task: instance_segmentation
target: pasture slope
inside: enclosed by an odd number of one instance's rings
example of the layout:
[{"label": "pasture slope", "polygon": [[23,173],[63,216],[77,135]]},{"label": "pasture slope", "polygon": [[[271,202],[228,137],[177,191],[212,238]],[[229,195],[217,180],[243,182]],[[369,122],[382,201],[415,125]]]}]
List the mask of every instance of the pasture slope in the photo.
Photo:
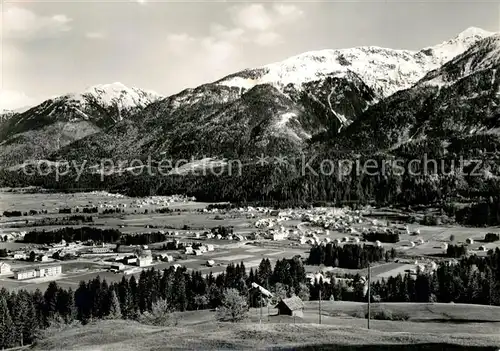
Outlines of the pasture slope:
[{"label": "pasture slope", "polygon": [[[391,350],[488,350],[495,351],[500,349],[500,307],[441,304],[387,304],[377,306],[394,311],[406,310],[411,316],[409,321],[373,321],[371,330],[366,329],[366,319],[349,317],[349,314],[363,308],[362,304],[327,302],[323,304],[322,325],[317,324],[317,317],[313,312],[318,302],[307,302],[305,308],[304,319],[296,318],[295,324],[291,317],[275,316],[268,317],[264,314],[262,324],[259,323],[259,309],[251,309],[248,322],[242,323],[215,323],[212,311],[194,311],[178,314],[178,325],[174,327],[156,327],[143,325],[133,321],[113,320],[100,321],[62,331],[32,346],[33,350],[125,351],[134,350],[218,350],[222,349],[241,350],[271,349],[278,350]],[[271,308],[271,314],[276,312]]]}]

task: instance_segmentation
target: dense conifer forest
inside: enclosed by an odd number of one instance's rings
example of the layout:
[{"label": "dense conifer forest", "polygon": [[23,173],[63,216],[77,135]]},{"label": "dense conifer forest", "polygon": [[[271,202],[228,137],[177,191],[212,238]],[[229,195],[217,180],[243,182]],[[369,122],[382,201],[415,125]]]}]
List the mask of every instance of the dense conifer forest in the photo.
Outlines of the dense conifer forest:
[{"label": "dense conifer forest", "polygon": [[[0,347],[5,348],[28,344],[34,341],[43,329],[48,327],[56,321],[70,324],[76,322],[87,323],[92,319],[113,318],[137,319],[152,309],[155,301],[166,300],[170,311],[184,311],[202,309],[211,309],[219,307],[227,288],[236,289],[249,301],[248,305],[254,307],[259,305],[259,295],[251,293],[251,283],[255,282],[275,293],[275,300],[286,296],[297,295],[304,300],[314,300],[319,298],[319,291],[323,300],[367,301],[365,282],[360,275],[343,277],[350,281],[333,279],[330,284],[321,280],[307,281],[302,261],[297,258],[279,260],[273,269],[269,260],[264,258],[256,270],[252,269],[248,273],[243,263],[229,265],[224,273],[215,276],[210,273],[206,278],[198,271],[189,272],[184,268],[170,268],[162,271],[153,269],[141,272],[140,276],[123,277],[120,282],[110,283],[98,277],[90,281],[82,281],[76,290],[62,288],[52,281],[46,291],[28,292],[24,290],[9,292],[4,288],[0,290],[0,343]],[[473,256],[463,258],[455,263],[442,262],[434,273],[421,272],[414,275],[397,276],[372,282],[371,297],[376,302],[446,302],[500,305],[500,249],[488,252],[486,259]]]}]

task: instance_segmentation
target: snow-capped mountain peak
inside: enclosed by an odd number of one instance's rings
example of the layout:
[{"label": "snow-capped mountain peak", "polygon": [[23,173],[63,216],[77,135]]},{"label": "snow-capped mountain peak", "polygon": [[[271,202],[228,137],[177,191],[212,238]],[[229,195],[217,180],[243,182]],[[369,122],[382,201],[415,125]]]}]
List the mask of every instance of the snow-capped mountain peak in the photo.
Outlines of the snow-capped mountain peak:
[{"label": "snow-capped mountain peak", "polygon": [[465,77],[483,70],[493,69],[492,76],[493,82],[498,67],[500,64],[500,33],[496,33],[490,35],[477,43],[473,46],[464,54],[456,57],[438,69],[434,71],[429,72],[423,80],[418,84],[425,85],[444,86],[452,84]]},{"label": "snow-capped mountain peak", "polygon": [[453,59],[466,51],[479,41],[488,37],[496,33],[486,31],[482,29],[474,27],[470,27],[458,35],[454,38],[437,45],[423,49],[421,52],[435,57],[439,63],[441,65]]},{"label": "snow-capped mountain peak", "polygon": [[64,98],[68,98],[73,101],[83,103],[81,104],[89,103],[90,100],[99,104],[105,107],[117,106],[120,110],[140,107],[142,108],[164,97],[155,92],[143,90],[136,88],[130,88],[119,82],[115,82],[110,84],[101,84],[88,87],[83,93],[75,93],[64,96]]},{"label": "snow-capped mountain peak", "polygon": [[389,96],[398,91],[412,86],[425,76],[428,72],[441,66],[446,62],[463,53],[480,40],[492,34],[479,28],[470,27],[455,38],[435,46],[418,51],[389,49],[375,46],[360,47],[345,49],[312,51],[288,58],[283,61],[266,65],[256,69],[249,69],[229,76],[217,82],[218,84],[243,89],[249,89],[258,84],[270,84],[280,89],[290,84],[300,90],[304,83],[321,80],[329,76],[334,77],[343,77],[349,73],[357,75],[381,98]]},{"label": "snow-capped mountain peak", "polygon": [[494,34],[494,32],[490,32],[480,28],[471,26],[459,34],[456,38],[456,39],[463,40],[468,40],[471,38],[484,38],[490,36]]}]

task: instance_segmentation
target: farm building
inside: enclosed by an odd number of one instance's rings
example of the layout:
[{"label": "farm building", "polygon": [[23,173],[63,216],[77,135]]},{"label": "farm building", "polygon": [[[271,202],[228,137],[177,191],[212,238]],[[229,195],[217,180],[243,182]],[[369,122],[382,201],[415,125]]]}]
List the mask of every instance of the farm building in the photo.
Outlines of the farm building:
[{"label": "farm building", "polygon": [[56,276],[62,273],[62,268],[59,264],[54,266],[48,266],[40,267],[29,269],[21,270],[14,272],[14,278],[18,280],[22,280],[26,279],[37,278],[52,276]]},{"label": "farm building", "polygon": [[168,262],[173,262],[174,260],[173,256],[171,256],[165,253],[164,253],[157,255],[157,259]]},{"label": "farm building", "polygon": [[131,258],[127,258],[126,261],[127,264],[133,264],[137,263],[137,258],[135,257]]},{"label": "farm building", "polygon": [[2,262],[0,264],[0,275],[4,274],[8,274],[11,273],[11,267],[8,263]]},{"label": "farm building", "polygon": [[215,261],[213,260],[208,260],[206,263],[207,266],[209,267],[213,267],[215,265]]},{"label": "farm building", "polygon": [[280,315],[287,315],[294,316],[303,317],[303,304],[302,300],[298,297],[294,296],[290,298],[283,299],[274,307],[278,309],[279,316]]},{"label": "farm building", "polygon": [[120,263],[116,263],[114,264],[113,264],[109,267],[113,270],[120,271],[124,269],[125,268],[124,264]]},{"label": "farm building", "polygon": [[35,269],[25,269],[27,270],[22,270],[14,272],[14,278],[18,280],[21,280],[35,278],[37,277],[37,273]]},{"label": "farm building", "polygon": [[308,282],[312,285],[313,285],[317,282],[319,283],[321,280],[323,283],[327,283],[330,284],[331,280],[331,279],[324,276],[323,274],[319,273],[309,273],[306,275],[306,279],[310,281]]},{"label": "farm building", "polygon": [[470,245],[474,244],[474,240],[471,238],[467,238],[466,241],[466,243]]},{"label": "farm building", "polygon": [[207,244],[206,247],[207,251],[210,252],[214,251],[215,248],[213,244]]},{"label": "farm building", "polygon": [[40,277],[50,276],[54,276],[58,275],[62,273],[62,266],[60,265],[56,265],[52,266],[48,266],[42,267],[37,268],[38,273]]},{"label": "farm building", "polygon": [[285,233],[281,232],[275,232],[273,233],[272,234],[272,239],[273,241],[277,241],[284,240],[286,236]]},{"label": "farm building", "polygon": [[104,247],[105,246],[101,247],[93,247],[91,250],[92,253],[97,254],[109,253],[112,252],[112,249],[108,247]]},{"label": "farm building", "polygon": [[137,258],[137,264],[140,268],[141,267],[147,266],[152,264],[152,256],[148,255],[146,256],[142,256]]}]

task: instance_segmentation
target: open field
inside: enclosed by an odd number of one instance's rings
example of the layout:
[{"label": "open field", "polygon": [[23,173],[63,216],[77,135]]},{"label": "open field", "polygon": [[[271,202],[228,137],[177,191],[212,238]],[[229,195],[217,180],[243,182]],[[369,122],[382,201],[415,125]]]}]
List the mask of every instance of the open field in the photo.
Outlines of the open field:
[{"label": "open field", "polygon": [[[478,334],[496,334],[500,327],[500,307],[492,306],[461,304],[427,303],[372,303],[372,311],[383,310],[396,314],[405,313],[410,317],[407,321],[393,321],[371,320],[371,329],[386,332],[407,332],[416,333],[430,331],[448,333],[469,333],[472,328]],[[321,301],[321,323],[325,325],[340,325],[364,329],[367,325],[366,319],[359,317],[364,315],[367,307],[365,303],[338,301]],[[270,308],[264,307],[260,318],[260,308],[250,309],[249,316],[249,321],[256,323],[294,323],[294,317],[278,315],[278,311],[271,306]],[[179,326],[209,323],[215,319],[215,312],[207,310],[176,313]],[[295,317],[295,323],[318,323],[319,301],[306,301],[304,304],[303,317]]]},{"label": "open field", "polygon": [[[129,210],[136,199],[127,197],[117,197],[99,192],[63,193],[32,193],[28,194],[15,192],[0,192],[0,212],[11,210],[28,211],[32,209],[37,210],[49,210],[57,208],[96,206],[99,202],[113,204],[126,204]],[[204,208],[209,204],[200,202],[188,202],[186,203],[172,203],[168,206],[173,209],[180,209],[195,210]],[[151,209],[164,206],[145,206],[141,209]],[[133,208],[130,210],[133,212]]]},{"label": "open field", "polygon": [[128,321],[104,321],[63,331],[35,345],[35,350],[147,350],[161,350],[167,345],[169,349],[184,349],[199,350],[226,349],[239,350],[272,349],[306,350],[319,349],[344,350],[496,350],[500,344],[500,336],[490,328],[485,329],[483,324],[469,324],[463,325],[430,323],[373,321],[373,328],[368,330],[363,327],[365,320],[353,318],[325,317],[328,323],[320,325],[297,319],[294,324],[293,320],[282,318],[281,322],[277,321],[258,323],[258,310],[252,310],[250,322],[233,324],[229,323],[214,323],[213,312],[207,311],[196,311],[176,314],[179,324],[175,327],[154,327]]}]

